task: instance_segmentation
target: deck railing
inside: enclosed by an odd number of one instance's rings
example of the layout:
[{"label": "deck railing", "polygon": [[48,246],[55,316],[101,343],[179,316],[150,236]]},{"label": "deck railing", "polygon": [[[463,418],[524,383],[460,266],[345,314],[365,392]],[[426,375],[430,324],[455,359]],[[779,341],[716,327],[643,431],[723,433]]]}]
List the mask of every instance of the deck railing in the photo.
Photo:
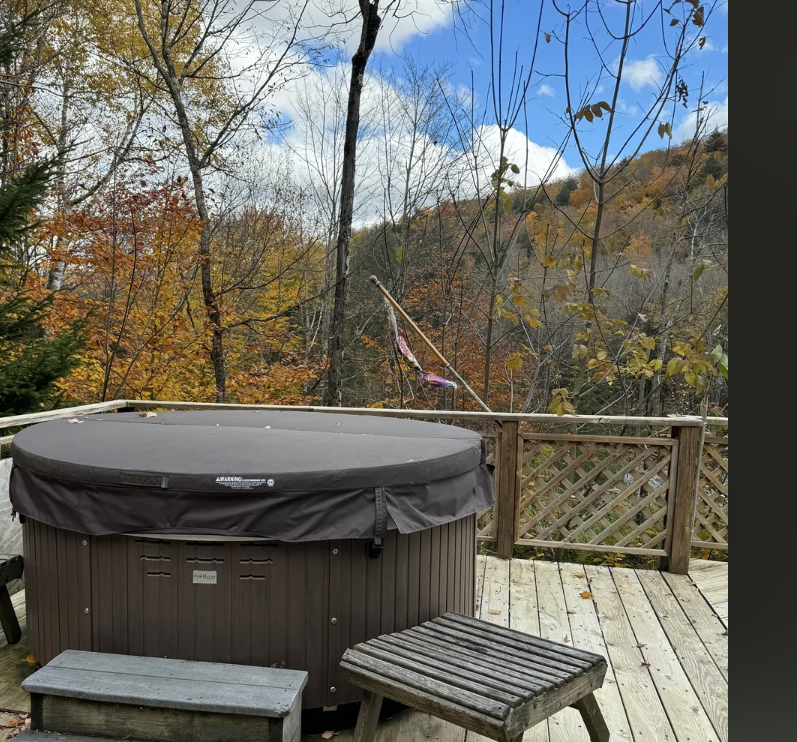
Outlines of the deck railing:
[{"label": "deck railing", "polygon": [[[511,558],[515,544],[647,555],[663,558],[669,571],[686,574],[692,547],[728,550],[728,457],[727,418],[701,418],[689,416],[645,417],[498,413],[300,406],[217,404],[150,400],[116,400],[53,411],[0,418],[0,432],[52,419],[105,412],[160,409],[290,409],[317,412],[399,417],[447,422],[481,431],[487,441],[490,462],[495,464],[496,505],[478,516],[478,541],[493,543],[498,557]],[[0,436],[0,445],[10,443],[14,435]],[[625,435],[628,430],[644,434]]]}]

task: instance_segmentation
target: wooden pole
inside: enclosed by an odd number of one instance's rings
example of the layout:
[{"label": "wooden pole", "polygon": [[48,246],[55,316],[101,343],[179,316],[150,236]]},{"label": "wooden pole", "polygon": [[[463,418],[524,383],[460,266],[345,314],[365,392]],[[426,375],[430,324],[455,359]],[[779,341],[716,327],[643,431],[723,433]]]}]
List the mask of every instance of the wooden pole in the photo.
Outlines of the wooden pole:
[{"label": "wooden pole", "polygon": [[672,437],[678,440],[678,452],[673,493],[674,501],[668,523],[669,561],[669,571],[678,574],[688,574],[694,521],[696,490],[696,483],[701,462],[703,433],[703,427],[690,427],[672,426]]},{"label": "wooden pole", "polygon": [[489,408],[459,374],[454,370],[446,359],[437,349],[429,339],[390,294],[381,283],[376,276],[371,275],[370,279],[377,287],[383,295],[386,300],[393,306],[427,346],[437,358],[446,368],[462,385],[480,405],[486,412],[492,412]]},{"label": "wooden pole", "polygon": [[494,511],[497,556],[502,559],[511,559],[518,532],[519,518],[522,451],[523,440],[519,434],[519,423],[514,421],[502,421],[496,458],[497,468],[497,476],[495,480],[496,500]]}]

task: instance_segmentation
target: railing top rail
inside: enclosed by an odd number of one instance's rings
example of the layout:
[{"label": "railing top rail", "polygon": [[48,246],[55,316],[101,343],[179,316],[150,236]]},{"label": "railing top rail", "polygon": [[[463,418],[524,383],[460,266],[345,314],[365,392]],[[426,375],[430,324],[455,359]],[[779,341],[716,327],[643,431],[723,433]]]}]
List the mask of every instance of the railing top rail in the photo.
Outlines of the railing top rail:
[{"label": "railing top rail", "polygon": [[53,410],[36,413],[30,413],[19,415],[0,417],[0,430],[25,425],[79,415],[113,411],[128,406],[128,401],[122,399]]},{"label": "railing top rail", "polygon": [[[128,400],[128,405],[144,408],[167,407],[174,409],[249,409],[272,410],[293,410],[326,413],[339,413],[384,416],[397,416],[414,418],[488,420],[500,421],[565,422],[624,425],[641,427],[650,426],[700,426],[703,420],[697,416],[649,417],[627,416],[573,415],[558,416],[551,413],[529,413],[525,414],[497,412],[491,413],[478,411],[416,410],[384,408],[336,407],[288,405],[256,405],[182,402],[151,400]],[[728,418],[715,417],[707,420],[709,426],[728,426]]]},{"label": "railing top rail", "polygon": [[[0,417],[0,430],[77,415],[114,411],[125,407],[187,409],[215,409],[292,410],[325,413],[340,413],[379,416],[397,416],[418,419],[446,419],[484,421],[549,422],[587,424],[623,425],[632,427],[665,426],[700,427],[703,420],[697,416],[642,417],[634,416],[574,415],[559,416],[547,413],[496,413],[460,411],[311,406],[307,405],[267,405],[229,404],[156,400],[113,400],[105,402],[30,414]],[[708,427],[726,427],[729,422],[727,417],[713,417],[706,420]]]}]

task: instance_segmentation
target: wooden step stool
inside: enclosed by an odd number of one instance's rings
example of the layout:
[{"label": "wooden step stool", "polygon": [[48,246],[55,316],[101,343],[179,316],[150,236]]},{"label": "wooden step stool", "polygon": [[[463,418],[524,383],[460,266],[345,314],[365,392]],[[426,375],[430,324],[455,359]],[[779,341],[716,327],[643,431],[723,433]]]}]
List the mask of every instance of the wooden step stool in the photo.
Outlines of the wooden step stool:
[{"label": "wooden step stool", "polygon": [[31,694],[31,730],[158,742],[299,742],[301,734],[301,697],[309,675],[303,671],[67,650],[25,680],[21,686]]},{"label": "wooden step stool", "polygon": [[581,713],[592,742],[608,742],[610,734],[592,692],[602,686],[608,663],[602,656],[455,613],[448,614],[413,628],[364,642],[345,652],[340,663],[349,681],[366,691],[355,731],[354,742],[371,742],[374,738],[383,696],[496,740],[503,742],[521,742],[525,730],[571,705]]}]

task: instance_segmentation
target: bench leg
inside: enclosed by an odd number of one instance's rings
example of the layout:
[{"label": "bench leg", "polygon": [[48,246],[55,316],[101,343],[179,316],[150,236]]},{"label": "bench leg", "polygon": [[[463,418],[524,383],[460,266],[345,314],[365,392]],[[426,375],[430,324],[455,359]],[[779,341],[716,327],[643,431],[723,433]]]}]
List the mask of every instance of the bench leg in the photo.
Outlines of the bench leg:
[{"label": "bench leg", "polygon": [[610,733],[604,719],[593,693],[589,693],[571,705],[579,711],[589,734],[591,742],[609,742],[610,738]]},{"label": "bench leg", "polygon": [[6,585],[0,587],[0,623],[4,632],[8,644],[15,644],[21,639],[21,631]]},{"label": "bench leg", "polygon": [[363,702],[362,701],[356,726],[354,733],[354,742],[373,742],[375,735],[383,699],[383,696],[374,693],[366,690]]}]

